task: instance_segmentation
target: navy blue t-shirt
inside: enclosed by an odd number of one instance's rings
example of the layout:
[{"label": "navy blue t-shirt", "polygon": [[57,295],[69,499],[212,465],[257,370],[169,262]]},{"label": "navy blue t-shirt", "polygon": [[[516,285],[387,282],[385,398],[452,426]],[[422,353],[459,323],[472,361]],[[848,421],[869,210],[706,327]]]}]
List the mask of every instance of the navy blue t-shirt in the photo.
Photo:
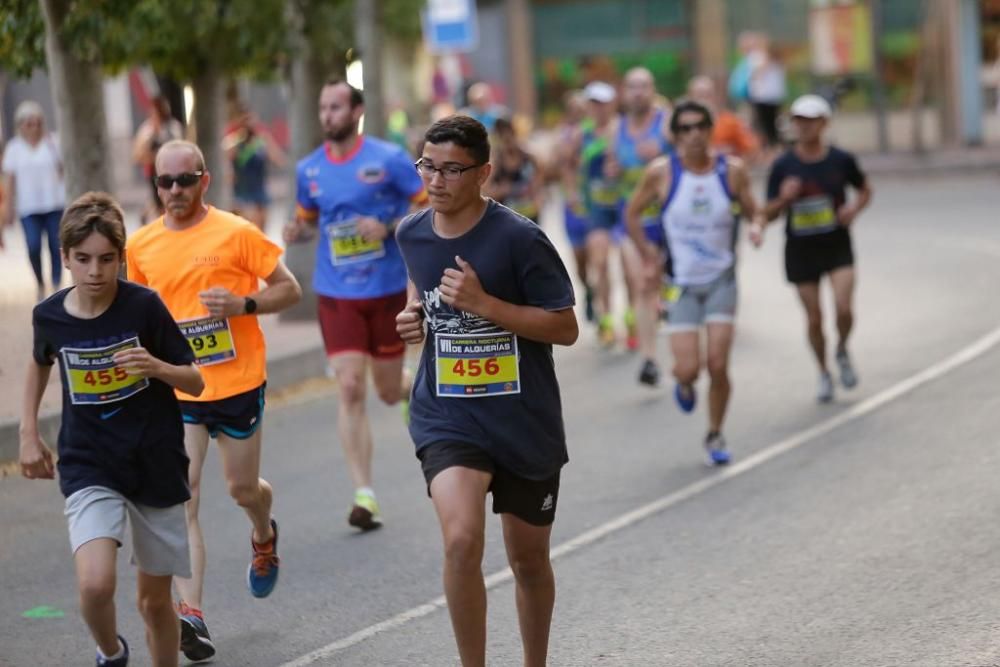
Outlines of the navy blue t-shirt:
[{"label": "navy blue t-shirt", "polygon": [[786,234],[789,246],[814,245],[841,240],[849,237],[849,231],[836,220],[836,210],[847,201],[846,190],[848,185],[858,189],[864,186],[866,178],[853,154],[831,146],[823,159],[815,162],[803,162],[794,150],[789,150],[775,161],[768,176],[767,191],[768,201],[778,198],[782,181],[787,177],[799,177],[802,182],[801,192],[788,208],[786,219]]},{"label": "navy blue t-shirt", "polygon": [[410,278],[418,290],[426,318],[427,336],[410,403],[410,432],[418,450],[438,441],[460,441],[482,447],[499,465],[527,479],[544,479],[553,475],[568,461],[560,399],[551,345],[512,335],[482,317],[452,308],[440,299],[439,284],[446,268],[457,268],[455,255],[470,263],[487,294],[512,304],[535,306],[552,312],[573,307],[575,301],[571,281],[559,255],[543,231],[529,220],[490,199],[482,219],[460,238],[440,238],[433,228],[433,211],[429,209],[410,216],[399,227],[396,235]]},{"label": "navy blue t-shirt", "polygon": [[66,496],[91,485],[111,488],[137,504],[166,508],[190,499],[182,417],[173,389],[159,380],[133,377],[109,360],[118,349],[141,346],[155,357],[173,365],[193,364],[194,354],[158,295],[150,289],[119,279],[115,299],[106,311],[94,319],[80,319],[66,312],[64,301],[72,287],[59,291],[33,308],[33,358],[38,365],[50,366],[59,359],[63,393],[61,426],[58,438],[58,469],[61,492]]}]

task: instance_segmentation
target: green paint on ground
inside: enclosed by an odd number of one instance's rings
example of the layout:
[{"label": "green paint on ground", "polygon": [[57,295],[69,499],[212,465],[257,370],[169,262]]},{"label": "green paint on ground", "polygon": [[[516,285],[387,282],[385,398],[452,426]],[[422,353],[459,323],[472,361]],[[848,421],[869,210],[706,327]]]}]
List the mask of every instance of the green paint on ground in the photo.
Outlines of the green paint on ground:
[{"label": "green paint on ground", "polygon": [[47,605],[43,605],[28,610],[22,613],[22,618],[35,619],[58,618],[63,618],[66,614],[61,610]]}]

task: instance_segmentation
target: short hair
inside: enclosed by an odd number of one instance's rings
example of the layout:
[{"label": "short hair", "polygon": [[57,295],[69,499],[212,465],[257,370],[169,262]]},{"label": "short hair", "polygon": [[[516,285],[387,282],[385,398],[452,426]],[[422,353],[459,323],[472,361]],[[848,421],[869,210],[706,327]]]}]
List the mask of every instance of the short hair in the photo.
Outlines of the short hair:
[{"label": "short hair", "polygon": [[124,253],[126,242],[126,233],[123,210],[117,201],[107,192],[91,191],[80,196],[65,210],[60,223],[60,244],[65,255],[73,248],[83,243],[92,233],[96,232],[107,238],[120,254]]},{"label": "short hair", "polygon": [[39,118],[44,120],[44,112],[42,107],[38,102],[31,100],[25,100],[18,105],[15,111],[14,118],[15,127],[20,126],[22,122],[30,118]]},{"label": "short hair", "polygon": [[352,109],[364,105],[364,99],[363,92],[346,81],[346,80],[334,77],[329,79],[324,83],[323,88],[344,85],[349,89],[350,105]]},{"label": "short hair", "polygon": [[695,112],[700,113],[710,126],[714,126],[714,119],[711,112],[705,105],[690,99],[685,99],[677,104],[672,113],[669,126],[672,133],[676,134],[678,130],[680,116],[684,113]]},{"label": "short hair", "polygon": [[475,119],[465,115],[452,115],[435,122],[425,133],[425,143],[436,144],[452,143],[467,150],[477,164],[486,164],[490,157],[490,148],[489,137],[484,125]]},{"label": "short hair", "polygon": [[[206,170],[206,162],[202,151],[195,143],[181,139],[175,139],[167,142],[161,146],[156,155],[156,159],[164,152],[178,148],[183,148],[188,150],[195,155],[197,164],[196,169],[200,171]],[[154,170],[157,162],[154,158]]]}]

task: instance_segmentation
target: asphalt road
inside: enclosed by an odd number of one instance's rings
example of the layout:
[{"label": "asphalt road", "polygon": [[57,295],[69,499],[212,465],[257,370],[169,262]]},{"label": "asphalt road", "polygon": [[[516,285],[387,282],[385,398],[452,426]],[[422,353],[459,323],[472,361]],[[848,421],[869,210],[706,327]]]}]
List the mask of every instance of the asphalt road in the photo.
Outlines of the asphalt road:
[{"label": "asphalt road", "polygon": [[[997,466],[1000,461],[1000,334],[1000,233],[996,214],[1000,190],[995,176],[946,180],[911,179],[877,182],[874,207],[859,221],[855,237],[859,265],[858,324],[853,350],[862,384],[827,407],[814,403],[815,377],[795,296],[782,278],[780,230],[771,228],[765,249],[741,253],[741,308],[733,365],[734,398],[726,430],[735,464],[723,472],[703,466],[700,445],[706,423],[702,405],[694,416],[682,415],[671,402],[669,383],[654,391],[636,385],[637,360],[623,351],[601,352],[588,329],[576,346],[556,353],[572,461],[565,470],[554,536],[558,595],[551,641],[551,664],[588,666],[977,667],[1000,664],[1000,589]],[[282,579],[271,598],[255,601],[245,589],[249,526],[225,494],[216,456],[209,459],[202,517],[210,542],[205,614],[219,650],[216,665],[458,665],[446,610],[441,605],[439,533],[412,448],[396,410],[371,403],[376,446],[376,484],[386,523],[384,530],[357,536],[345,523],[351,492],[335,437],[332,397],[321,391],[300,393],[270,407],[265,424],[264,474],[276,487],[275,514],[282,526]],[[0,665],[91,665],[93,646],[78,614],[61,498],[55,485],[10,478],[0,480]],[[521,664],[510,579],[491,578],[489,664]],[[148,665],[139,618],[133,607],[134,577],[122,553],[118,598],[122,631],[136,647],[134,665]],[[501,573],[505,566],[497,521],[490,521],[484,573]],[[23,618],[24,612],[43,605],[65,612],[62,618]]]}]

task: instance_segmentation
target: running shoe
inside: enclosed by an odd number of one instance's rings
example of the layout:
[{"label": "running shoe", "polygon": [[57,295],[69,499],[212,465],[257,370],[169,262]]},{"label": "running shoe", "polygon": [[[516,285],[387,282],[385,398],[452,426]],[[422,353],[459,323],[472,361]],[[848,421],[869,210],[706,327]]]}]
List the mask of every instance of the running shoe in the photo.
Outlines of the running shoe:
[{"label": "running shoe", "polygon": [[686,413],[691,413],[695,408],[697,396],[696,391],[694,386],[689,384],[687,385],[679,383],[675,384],[674,396],[677,404],[682,411]]},{"label": "running shoe", "polygon": [[363,531],[369,531],[382,527],[382,521],[378,504],[373,494],[359,490],[355,492],[354,503],[348,518],[348,523],[352,526],[360,529]]},{"label": "running shoe", "polygon": [[825,372],[820,374],[819,382],[819,386],[817,394],[817,401],[821,403],[827,403],[832,401],[834,396],[834,391],[833,382],[831,376],[828,372]]},{"label": "running shoe", "polygon": [[247,580],[249,589],[252,595],[257,598],[265,598],[273,591],[278,579],[280,560],[277,553],[278,535],[278,526],[273,517],[270,521],[274,536],[267,544],[257,544],[251,538],[252,554],[252,560],[248,570]]},{"label": "running shoe", "polygon": [[713,433],[706,436],[705,446],[708,456],[708,463],[712,466],[720,466],[728,464],[731,459],[730,454],[726,448],[726,442],[721,433]]},{"label": "running shoe", "polygon": [[613,346],[615,342],[615,335],[613,325],[613,321],[610,315],[604,315],[599,319],[598,326],[598,335],[600,346],[607,348]]},{"label": "running shoe", "polygon": [[627,331],[626,338],[626,348],[630,351],[636,351],[639,346],[639,342],[637,332],[635,314],[633,309],[630,308],[626,310],[624,317],[624,323]]},{"label": "running shoe", "polygon": [[189,661],[196,662],[204,661],[213,657],[216,652],[201,611],[193,608],[182,601],[177,604],[177,612],[179,616],[181,633],[180,650]]},{"label": "running shoe", "polygon": [[127,667],[129,660],[130,652],[129,647],[123,636],[117,635],[122,648],[122,655],[116,658],[106,658],[98,650],[96,657],[96,667]]},{"label": "running shoe", "polygon": [[652,387],[658,386],[660,378],[660,370],[657,364],[651,359],[646,359],[642,365],[638,380],[640,384],[643,384]]},{"label": "running shoe", "polygon": [[846,349],[841,349],[836,354],[836,360],[839,370],[840,382],[845,389],[853,389],[858,383],[858,379]]}]

